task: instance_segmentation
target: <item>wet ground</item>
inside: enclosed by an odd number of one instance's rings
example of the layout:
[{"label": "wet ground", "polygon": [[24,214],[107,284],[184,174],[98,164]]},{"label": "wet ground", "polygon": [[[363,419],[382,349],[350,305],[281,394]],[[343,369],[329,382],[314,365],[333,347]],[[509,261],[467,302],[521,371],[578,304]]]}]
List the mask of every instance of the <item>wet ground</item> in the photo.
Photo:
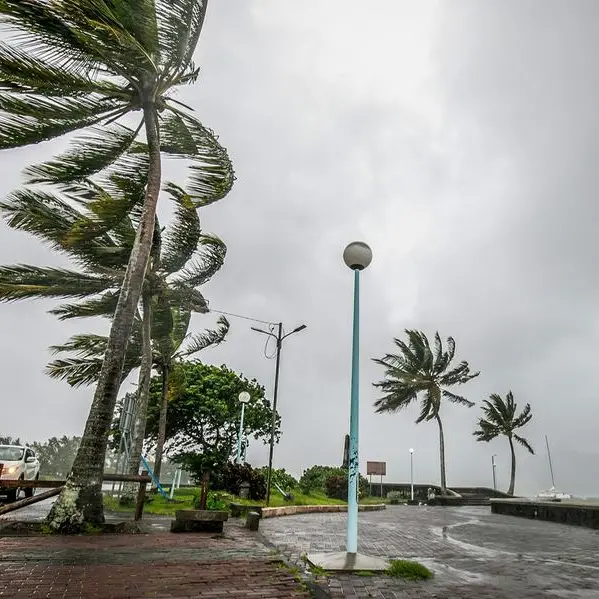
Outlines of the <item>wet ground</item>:
[{"label": "wet ground", "polygon": [[[333,597],[426,598],[494,599],[531,598],[599,599],[599,531],[571,526],[491,514],[488,507],[455,508],[415,506],[388,506],[386,511],[360,513],[359,552],[390,558],[414,559],[428,566],[435,574],[434,580],[420,583],[404,583],[380,576],[372,577],[340,576],[330,580],[329,589]],[[293,561],[301,563],[301,554],[325,551],[342,551],[345,547],[346,514],[310,514],[269,519],[261,522],[260,527],[265,538]]]}]

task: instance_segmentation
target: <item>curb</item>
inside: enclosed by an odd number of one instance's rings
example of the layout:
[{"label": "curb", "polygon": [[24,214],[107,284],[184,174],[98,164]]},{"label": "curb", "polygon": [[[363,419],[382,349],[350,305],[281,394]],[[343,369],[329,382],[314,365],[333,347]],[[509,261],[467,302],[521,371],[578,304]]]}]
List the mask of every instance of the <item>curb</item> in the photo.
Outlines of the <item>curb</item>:
[{"label": "curb", "polygon": [[[291,515],[310,513],[330,513],[347,512],[347,505],[316,505],[308,506],[289,506],[269,508],[262,508],[262,519]],[[371,505],[359,505],[359,511],[380,511],[386,509],[386,504],[375,504]]]}]

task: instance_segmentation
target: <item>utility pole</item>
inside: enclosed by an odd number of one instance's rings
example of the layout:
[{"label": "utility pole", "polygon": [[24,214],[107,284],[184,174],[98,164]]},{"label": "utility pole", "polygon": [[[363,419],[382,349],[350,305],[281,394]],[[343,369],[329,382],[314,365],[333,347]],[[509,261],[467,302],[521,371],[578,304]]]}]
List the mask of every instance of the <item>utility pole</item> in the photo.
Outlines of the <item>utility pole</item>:
[{"label": "utility pole", "polygon": [[289,333],[283,335],[283,326],[280,321],[277,326],[277,334],[254,327],[250,328],[257,332],[271,336],[276,340],[276,357],[275,376],[272,413],[268,467],[267,482],[267,487],[266,504],[268,507],[270,503],[270,499],[272,476],[272,469],[274,450],[277,408],[278,392],[280,365],[282,343],[284,339],[293,334],[301,331],[305,329],[307,325],[301,325]]}]

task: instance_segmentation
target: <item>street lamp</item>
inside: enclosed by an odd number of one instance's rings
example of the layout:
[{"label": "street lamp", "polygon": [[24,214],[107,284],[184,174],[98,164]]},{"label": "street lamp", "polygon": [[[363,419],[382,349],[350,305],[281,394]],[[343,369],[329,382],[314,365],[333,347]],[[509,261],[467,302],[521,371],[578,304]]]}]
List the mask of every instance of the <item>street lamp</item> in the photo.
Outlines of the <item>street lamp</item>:
[{"label": "street lamp", "polygon": [[348,466],[348,497],[347,542],[346,552],[315,554],[308,555],[309,562],[326,570],[349,571],[363,570],[368,571],[385,571],[389,565],[385,559],[358,554],[358,489],[359,467],[359,292],[360,272],[370,265],[372,258],[372,251],[366,243],[360,242],[353,242],[346,247],[343,253],[343,259],[345,263],[354,273],[354,298],[353,321],[351,375],[350,432]]},{"label": "street lamp", "polygon": [[493,485],[495,491],[497,489],[496,478],[496,465],[495,460],[496,454],[493,454],[492,457],[492,461],[493,481]]},{"label": "street lamp", "polygon": [[410,466],[411,496],[411,500],[413,503],[414,499],[414,484],[413,479],[414,481],[413,474],[413,458],[414,450],[415,449],[411,448],[409,449],[410,455]]},{"label": "street lamp", "polygon": [[351,378],[350,427],[348,482],[348,507],[347,530],[347,554],[357,554],[358,528],[358,489],[359,467],[359,293],[360,271],[366,268],[372,261],[372,252],[369,246],[362,242],[353,242],[346,247],[343,253],[344,262],[354,273],[354,299]]},{"label": "street lamp", "polygon": [[283,334],[283,325],[279,321],[277,334],[254,327],[250,328],[257,332],[271,336],[276,340],[276,356],[275,377],[273,403],[271,426],[268,470],[267,477],[267,482],[266,505],[269,506],[270,500],[272,473],[276,420],[279,376],[282,341],[286,338],[293,334],[301,331],[305,329],[307,325],[303,324],[286,334]]},{"label": "street lamp", "polygon": [[239,464],[241,463],[241,453],[243,432],[243,428],[245,407],[249,402],[251,398],[250,394],[246,391],[241,391],[243,392],[239,393],[238,399],[242,406],[240,422],[238,439],[237,454],[236,463]]}]

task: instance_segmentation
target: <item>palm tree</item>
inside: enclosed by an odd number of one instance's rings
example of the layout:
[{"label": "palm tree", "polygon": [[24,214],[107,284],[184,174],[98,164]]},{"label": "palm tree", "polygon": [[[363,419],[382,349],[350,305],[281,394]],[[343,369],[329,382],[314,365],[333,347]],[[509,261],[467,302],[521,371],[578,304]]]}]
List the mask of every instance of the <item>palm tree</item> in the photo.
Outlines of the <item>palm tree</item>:
[{"label": "palm tree", "polygon": [[471,373],[468,363],[463,361],[451,369],[455,351],[455,340],[450,336],[447,340],[447,348],[445,352],[439,333],[435,333],[435,347],[433,352],[426,336],[422,331],[406,330],[408,343],[396,338],[394,342],[399,350],[398,354],[387,354],[382,358],[373,360],[385,368],[385,379],[375,384],[385,395],[375,402],[376,412],[396,412],[404,409],[420,398],[421,411],[416,423],[435,419],[439,427],[441,482],[441,494],[447,493],[445,462],[445,451],[443,427],[440,416],[441,400],[444,398],[453,403],[469,407],[475,405],[471,401],[450,391],[450,387],[463,384],[478,376],[479,372]]},{"label": "palm tree", "polygon": [[[234,178],[229,158],[212,133],[181,108],[188,108],[170,97],[174,88],[195,82],[199,72],[192,60],[204,20],[208,0],[52,0],[0,0],[0,21],[19,34],[17,44],[0,43],[0,149],[20,147],[59,137],[69,132],[103,125],[76,142],[73,148],[51,162],[27,169],[28,183],[68,183],[92,176],[119,159],[125,152],[147,156],[147,184],[133,246],[113,318],[102,369],[80,446],[67,482],[47,521],[54,530],[79,531],[84,523],[103,523],[101,483],[106,447],[128,341],[136,313],[152,245],[156,209],[161,183],[161,152],[197,158],[189,186],[196,202],[202,204],[222,198],[229,190]],[[112,124],[136,112],[142,113],[135,130]],[[87,231],[74,231],[70,235],[80,239]],[[136,141],[141,136],[145,143]]]},{"label": "palm tree", "polygon": [[[227,246],[217,238],[203,233],[197,211],[183,190],[173,196],[176,208],[173,222],[163,231],[156,225],[152,255],[144,286],[142,315],[137,315],[127,352],[122,380],[135,368],[140,367],[133,450],[130,471],[136,475],[144,438],[149,387],[152,366],[160,366],[167,383],[170,362],[164,351],[172,346],[171,360],[177,358],[179,349],[187,333],[191,312],[208,312],[207,303],[196,287],[208,280],[223,264]],[[96,287],[80,287],[76,296],[87,294],[83,301],[58,307],[51,311],[62,319],[90,316],[112,316],[125,271],[128,252],[133,242],[135,227],[131,217],[127,216],[119,222],[114,221],[113,230],[101,232],[103,246],[93,261],[88,260],[89,242],[81,247],[65,243],[61,232],[71,224],[64,220],[64,211],[56,205],[42,205],[35,196],[16,193],[0,206],[11,227],[31,232],[82,262],[88,275],[95,276],[110,270],[111,276],[107,283],[113,287],[98,295]],[[75,353],[75,358],[57,360],[49,365],[49,374],[56,378],[66,379],[73,387],[98,381],[108,338],[97,335],[76,335],[63,345],[52,348],[55,353]],[[15,267],[0,268],[0,300],[51,295],[57,281],[51,279],[44,285],[33,287],[26,281],[14,282],[13,275]],[[144,192],[129,178],[126,185],[118,178],[111,181],[120,194],[111,196],[98,185],[95,189],[110,201],[110,212],[103,208],[98,216],[111,219],[114,212],[119,213],[121,204],[132,205],[136,195]],[[228,330],[228,320],[220,318],[218,330],[192,336],[190,347],[182,353],[192,353],[223,340]],[[74,209],[70,217],[73,222],[84,223],[91,216],[80,209]],[[67,276],[75,280],[80,273],[70,271]],[[30,273],[40,271],[35,267],[27,267]],[[159,346],[153,353],[152,338]],[[91,202],[91,209],[97,209],[97,203]]]},{"label": "palm tree", "polygon": [[515,485],[516,462],[514,440],[534,455],[534,450],[525,438],[515,433],[516,430],[523,427],[532,419],[531,406],[527,403],[521,413],[517,415],[517,405],[510,390],[506,396],[505,401],[499,394],[491,394],[489,400],[484,400],[482,407],[484,416],[478,419],[478,429],[473,432],[478,441],[488,442],[501,435],[507,436],[511,454],[511,467],[510,484],[507,493],[513,496]]}]

